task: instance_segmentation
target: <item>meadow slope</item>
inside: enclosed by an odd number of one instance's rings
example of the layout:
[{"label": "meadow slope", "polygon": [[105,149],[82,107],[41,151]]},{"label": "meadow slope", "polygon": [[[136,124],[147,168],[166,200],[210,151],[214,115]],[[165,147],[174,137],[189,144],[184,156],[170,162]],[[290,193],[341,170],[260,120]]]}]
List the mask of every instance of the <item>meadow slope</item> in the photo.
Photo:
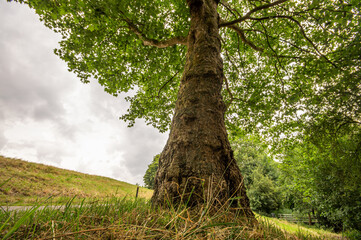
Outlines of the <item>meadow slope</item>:
[{"label": "meadow slope", "polygon": [[[31,205],[37,201],[46,199],[51,197],[52,203],[64,203],[76,196],[75,201],[81,201],[82,198],[102,199],[110,197],[125,197],[123,196],[135,197],[137,186],[128,183],[105,177],[80,173],[79,172],[67,170],[41,164],[29,162],[23,160],[4,157],[0,155],[0,205]],[[152,190],[141,187],[139,191],[139,197],[149,199],[152,194]]]}]

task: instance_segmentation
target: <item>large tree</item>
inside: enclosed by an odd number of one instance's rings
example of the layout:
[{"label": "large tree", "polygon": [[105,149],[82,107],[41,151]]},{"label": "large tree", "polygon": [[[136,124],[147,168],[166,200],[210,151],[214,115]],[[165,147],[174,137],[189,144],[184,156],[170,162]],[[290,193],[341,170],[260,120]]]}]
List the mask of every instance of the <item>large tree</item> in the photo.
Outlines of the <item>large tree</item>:
[{"label": "large tree", "polygon": [[342,54],[337,54],[346,47],[353,44],[360,19],[359,0],[340,1],[244,0],[237,1],[231,0],[153,0],[16,0],[25,3],[36,10],[44,24],[62,34],[63,39],[55,52],[68,63],[69,69],[77,74],[84,83],[94,76],[110,94],[117,95],[122,92],[130,92],[126,99],[130,103],[129,112],[120,118],[133,125],[136,118],[143,118],[149,123],[163,131],[170,129],[169,139],[160,157],[153,198],[153,202],[160,205],[169,200],[175,204],[185,198],[191,206],[198,206],[209,200],[216,205],[223,205],[229,201],[233,207],[242,208],[246,216],[252,216],[241,175],[234,158],[227,136],[226,125],[232,130],[241,127],[247,131],[261,131],[264,135],[291,127],[298,132],[291,123],[300,116],[308,120],[305,107],[326,83],[332,84],[360,70],[352,61],[348,67],[342,68]]}]

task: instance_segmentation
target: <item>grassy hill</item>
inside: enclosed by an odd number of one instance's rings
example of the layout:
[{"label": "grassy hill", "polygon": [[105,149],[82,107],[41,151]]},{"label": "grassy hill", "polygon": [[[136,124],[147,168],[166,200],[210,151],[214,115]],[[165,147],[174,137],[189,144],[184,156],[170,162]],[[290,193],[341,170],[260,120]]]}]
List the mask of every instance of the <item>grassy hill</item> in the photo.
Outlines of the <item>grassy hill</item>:
[{"label": "grassy hill", "polygon": [[[0,156],[0,205],[33,205],[32,208],[12,214],[0,208],[0,239],[170,239],[190,239],[277,239],[281,240],[318,239],[346,239],[341,235],[299,226],[275,219],[257,216],[258,222],[251,222],[237,215],[235,211],[225,209],[212,214],[205,210],[209,207],[204,206],[204,211],[197,213],[184,206],[180,206],[176,208],[164,209],[153,208],[149,202],[143,200],[151,198],[152,190],[140,188],[140,198],[134,199],[137,186],[109,178],[85,174],[40,164],[32,163],[17,159],[11,159]],[[40,206],[68,202],[65,207],[60,210],[51,207],[40,208]],[[36,204],[38,199],[46,199],[50,196],[54,196],[50,202]],[[84,199],[84,203],[77,205],[77,201],[82,201]],[[78,195],[75,201],[68,201]]]},{"label": "grassy hill", "polygon": [[[52,203],[63,203],[76,196],[79,202],[82,198],[89,198],[102,199],[115,196],[120,197],[126,196],[135,197],[137,186],[105,177],[91,175],[40,164],[28,162],[19,159],[7,158],[0,155],[0,205],[30,205],[39,200],[52,196]],[[140,188],[138,197],[150,199],[153,191],[145,188]]]}]

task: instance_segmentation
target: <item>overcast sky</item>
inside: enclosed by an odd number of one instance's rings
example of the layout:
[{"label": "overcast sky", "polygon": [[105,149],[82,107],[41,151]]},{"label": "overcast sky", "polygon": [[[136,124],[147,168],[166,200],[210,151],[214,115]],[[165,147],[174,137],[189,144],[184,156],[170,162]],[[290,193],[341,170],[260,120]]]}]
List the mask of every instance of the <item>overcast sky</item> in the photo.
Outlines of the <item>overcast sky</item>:
[{"label": "overcast sky", "polygon": [[53,49],[57,48],[60,37],[42,24],[33,10],[14,2],[10,3],[3,0],[0,3],[0,155],[46,164],[87,173],[105,176],[135,184],[143,184],[143,176],[154,155],[160,153],[165,144],[168,134],[161,134],[150,126],[146,126],[142,120],[136,122],[136,126],[132,128],[127,128],[127,124],[117,119],[127,110],[127,103],[120,97],[116,98],[104,92],[101,86],[95,81],[89,84],[82,84],[73,73],[68,72],[66,64],[53,53]]}]

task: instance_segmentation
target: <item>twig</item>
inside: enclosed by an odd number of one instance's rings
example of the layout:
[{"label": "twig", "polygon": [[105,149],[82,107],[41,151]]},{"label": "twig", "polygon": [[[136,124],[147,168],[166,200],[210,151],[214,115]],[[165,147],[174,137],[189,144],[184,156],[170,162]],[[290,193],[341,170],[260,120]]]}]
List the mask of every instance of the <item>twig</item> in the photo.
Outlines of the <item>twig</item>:
[{"label": "twig", "polygon": [[235,9],[232,9],[232,8],[228,2],[224,0],[221,0],[221,4],[230,12],[231,12],[233,16],[238,17],[233,13],[235,12],[239,15],[237,16],[241,16],[239,12]]},{"label": "twig", "polygon": [[222,22],[220,25],[220,27],[225,27],[239,23],[246,20],[250,18],[252,14],[260,10],[266,9],[283,3],[289,0],[279,0],[265,5],[263,5],[259,6],[251,10],[245,15],[242,17],[232,21],[228,22]]},{"label": "twig", "polygon": [[177,76],[179,72],[179,70],[175,73],[177,74],[175,74],[164,84],[163,85],[159,90],[158,93],[157,98],[161,97],[160,96],[160,93],[163,88]]},{"label": "twig", "polygon": [[[286,19],[290,20],[295,23],[296,23],[299,28],[302,35],[311,45],[315,50],[318,55],[322,57],[333,66],[333,67],[338,68],[336,65],[323,54],[319,51],[315,43],[307,36],[305,31],[303,27],[300,22],[291,16],[283,15],[278,15],[274,16],[271,16],[258,18],[248,17],[247,19],[253,20],[260,21],[278,18],[282,19]],[[227,27],[229,27],[228,25]]]},{"label": "twig", "polygon": [[55,240],[55,235],[56,237],[55,233],[54,224],[54,220],[52,220],[51,223],[52,232],[53,236],[53,240]]},{"label": "twig", "polygon": [[263,52],[264,49],[260,47],[258,47],[252,42],[247,39],[242,29],[239,27],[235,25],[228,25],[230,26],[226,26],[229,28],[237,32],[237,33],[240,37],[242,41],[248,45],[253,49],[257,51]]}]

